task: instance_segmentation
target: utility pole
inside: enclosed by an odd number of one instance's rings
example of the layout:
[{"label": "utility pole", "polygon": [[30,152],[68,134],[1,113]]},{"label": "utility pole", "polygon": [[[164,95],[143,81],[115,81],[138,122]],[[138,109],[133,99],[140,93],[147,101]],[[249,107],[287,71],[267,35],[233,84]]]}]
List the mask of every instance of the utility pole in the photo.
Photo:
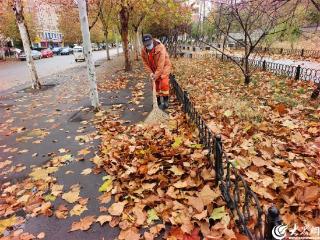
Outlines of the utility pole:
[{"label": "utility pole", "polygon": [[78,0],[78,4],[80,21],[82,34],[83,41],[84,53],[87,65],[87,70],[90,89],[90,96],[91,104],[95,110],[98,110],[99,106],[99,100],[96,79],[95,67],[93,58],[91,42],[90,35],[88,20],[87,11],[87,5],[86,0]]}]

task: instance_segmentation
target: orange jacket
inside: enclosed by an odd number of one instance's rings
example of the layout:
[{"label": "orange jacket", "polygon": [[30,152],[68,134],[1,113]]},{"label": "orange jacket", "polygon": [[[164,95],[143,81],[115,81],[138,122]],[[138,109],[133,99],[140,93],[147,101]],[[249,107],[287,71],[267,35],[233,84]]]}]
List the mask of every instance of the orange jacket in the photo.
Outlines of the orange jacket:
[{"label": "orange jacket", "polygon": [[165,47],[159,40],[155,39],[153,39],[155,48],[154,55],[153,57],[156,68],[155,72],[152,71],[151,64],[149,61],[148,54],[145,47],[144,46],[141,52],[141,55],[146,71],[150,73],[154,73],[155,75],[155,79],[164,78],[168,77],[170,73],[171,69],[171,64],[168,53],[167,52]]}]

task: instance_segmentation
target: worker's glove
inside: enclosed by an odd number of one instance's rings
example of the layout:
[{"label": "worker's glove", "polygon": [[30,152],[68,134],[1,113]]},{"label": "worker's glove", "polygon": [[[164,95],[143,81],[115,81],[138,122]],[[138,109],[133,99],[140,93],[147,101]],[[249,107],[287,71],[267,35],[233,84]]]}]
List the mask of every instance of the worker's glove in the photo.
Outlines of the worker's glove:
[{"label": "worker's glove", "polygon": [[150,79],[154,81],[155,79],[155,74],[153,73],[150,74]]}]

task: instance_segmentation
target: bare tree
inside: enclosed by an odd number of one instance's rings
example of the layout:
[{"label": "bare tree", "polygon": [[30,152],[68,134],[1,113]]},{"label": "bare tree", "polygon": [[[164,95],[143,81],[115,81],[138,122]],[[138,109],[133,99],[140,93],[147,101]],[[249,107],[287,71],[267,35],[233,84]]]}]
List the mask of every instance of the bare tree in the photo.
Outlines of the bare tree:
[{"label": "bare tree", "polygon": [[[242,61],[233,57],[225,51],[224,47],[221,49],[215,46],[208,44],[219,52],[224,56],[235,62],[241,70],[244,76],[244,80],[245,84],[249,84],[251,80],[251,76],[254,69],[251,68],[249,59],[252,59],[255,48],[266,36],[277,33],[280,31],[284,31],[284,29],[276,29],[276,26],[289,22],[293,18],[296,7],[296,4],[292,4],[288,5],[286,2],[273,0],[244,0],[242,1],[232,0],[227,3],[220,5],[219,14],[219,20],[215,27],[216,27],[218,32],[224,37],[224,46],[227,41],[232,41],[244,49],[244,53],[242,57]],[[236,37],[231,31],[237,32],[240,37]],[[200,42],[206,43],[200,38]]]},{"label": "bare tree", "polygon": [[21,0],[14,0],[13,5],[13,9],[16,17],[16,21],[18,26],[21,38],[23,45],[24,51],[26,55],[26,59],[29,71],[31,76],[32,82],[32,88],[35,89],[40,89],[41,85],[32,56],[31,51],[31,44],[29,35],[25,20],[23,13],[23,6]]}]

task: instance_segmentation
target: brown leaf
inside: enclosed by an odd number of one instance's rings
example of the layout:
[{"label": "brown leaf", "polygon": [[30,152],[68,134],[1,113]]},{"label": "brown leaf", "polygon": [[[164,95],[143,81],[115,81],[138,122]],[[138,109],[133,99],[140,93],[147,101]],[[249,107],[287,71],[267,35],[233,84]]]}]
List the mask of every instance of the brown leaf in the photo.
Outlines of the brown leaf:
[{"label": "brown leaf", "polygon": [[139,240],[140,238],[140,234],[137,228],[133,227],[130,228],[126,230],[123,230],[121,231],[119,236],[118,237],[119,240]]},{"label": "brown leaf", "polygon": [[121,202],[114,203],[109,207],[108,211],[111,215],[116,216],[120,216],[122,214],[124,207],[127,203],[127,201],[125,201]]},{"label": "brown leaf", "polygon": [[132,210],[133,214],[135,215],[136,219],[135,223],[138,225],[143,225],[146,220],[147,216],[146,212],[143,211],[144,206],[142,205],[136,205]]},{"label": "brown leaf", "polygon": [[93,216],[87,216],[84,218],[80,219],[80,221],[78,222],[73,222],[71,228],[70,232],[71,231],[73,231],[80,230],[85,231],[89,229],[95,220],[95,217]]},{"label": "brown leaf", "polygon": [[308,202],[312,202],[318,200],[320,197],[320,187],[316,186],[310,186],[305,188],[304,187],[304,191],[302,200],[307,203]]},{"label": "brown leaf", "polygon": [[201,213],[193,215],[193,219],[194,218],[198,220],[201,220],[207,217],[207,210],[202,211]]},{"label": "brown leaf", "polygon": [[188,199],[188,204],[190,205],[199,212],[202,212],[204,208],[204,205],[202,199],[199,197],[190,197],[186,198]]},{"label": "brown leaf", "polygon": [[260,167],[269,165],[268,164],[268,162],[264,160],[263,159],[258,157],[254,157],[252,160],[252,162],[255,166]]},{"label": "brown leaf", "polygon": [[110,222],[112,219],[113,218],[109,215],[100,215],[96,220],[96,222],[99,222],[101,226],[106,222]]},{"label": "brown leaf", "polygon": [[220,196],[220,193],[212,191],[209,185],[205,185],[202,189],[199,194],[199,198],[200,198],[205,206],[206,206],[211,203],[217,198]]},{"label": "brown leaf", "polygon": [[65,205],[61,204],[61,206],[60,204],[55,212],[55,216],[59,219],[63,219],[67,218],[68,213],[68,209]]}]

